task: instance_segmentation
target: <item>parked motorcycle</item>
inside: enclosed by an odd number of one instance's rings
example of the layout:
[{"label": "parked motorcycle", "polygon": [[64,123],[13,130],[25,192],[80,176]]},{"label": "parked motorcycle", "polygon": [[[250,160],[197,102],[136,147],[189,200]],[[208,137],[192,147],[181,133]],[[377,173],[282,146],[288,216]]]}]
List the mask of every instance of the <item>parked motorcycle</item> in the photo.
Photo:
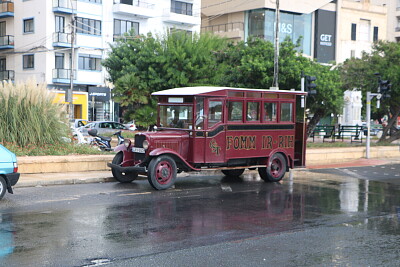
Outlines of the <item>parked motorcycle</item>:
[{"label": "parked motorcycle", "polygon": [[[110,137],[100,136],[96,133],[98,133],[96,129],[92,129],[88,131],[88,134],[92,137],[91,140],[90,144],[99,148],[100,150],[105,151],[110,151],[112,150],[111,146],[111,142],[112,138]],[[121,134],[121,131],[119,131],[113,134],[113,135],[117,136],[118,140],[118,145],[123,144],[124,142],[124,138]]]}]

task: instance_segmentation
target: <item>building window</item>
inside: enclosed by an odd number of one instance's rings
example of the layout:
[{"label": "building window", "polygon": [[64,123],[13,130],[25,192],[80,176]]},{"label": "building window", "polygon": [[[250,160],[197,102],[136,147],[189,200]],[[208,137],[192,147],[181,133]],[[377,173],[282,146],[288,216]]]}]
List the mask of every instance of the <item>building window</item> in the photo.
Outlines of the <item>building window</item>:
[{"label": "building window", "polygon": [[90,55],[84,54],[80,54],[78,60],[78,67],[80,70],[84,70],[101,71],[101,57],[99,56]]},{"label": "building window", "polygon": [[114,37],[122,36],[125,34],[123,33],[128,33],[133,29],[134,34],[139,34],[139,23],[137,22],[130,21],[124,20],[114,19]]},{"label": "building window", "polygon": [[378,32],[378,27],[375,26],[373,32],[373,40],[374,42],[378,41],[378,34],[379,30]]},{"label": "building window", "polygon": [[101,21],[97,20],[90,19],[78,17],[76,20],[76,31],[77,33],[81,33],[93,35],[101,35]]},{"label": "building window", "polygon": [[55,31],[58,32],[64,33],[65,31],[65,17],[61,16],[55,16]]},{"label": "building window", "polygon": [[350,58],[355,58],[355,50],[351,50],[350,52],[351,54],[350,53]]},{"label": "building window", "polygon": [[24,33],[33,33],[34,31],[34,19],[32,18],[28,19],[24,19],[23,22],[23,29]]},{"label": "building window", "polygon": [[64,69],[64,54],[62,53],[55,53],[55,68],[58,69]]},{"label": "building window", "polygon": [[354,41],[356,40],[357,32],[357,24],[353,23],[351,25],[351,40]]},{"label": "building window", "polygon": [[6,34],[6,23],[7,22],[3,21],[1,22],[0,23],[0,36],[5,36]]},{"label": "building window", "polygon": [[187,15],[191,16],[193,15],[192,11],[193,7],[193,4],[179,1],[172,0],[171,3],[171,12],[179,14]]},{"label": "building window", "polygon": [[28,55],[23,55],[23,69],[33,69],[34,67],[34,55],[32,54]]},{"label": "building window", "polygon": [[359,39],[360,41],[371,42],[370,34],[371,28],[370,24],[371,24],[370,20],[367,20],[361,19],[359,25]]}]

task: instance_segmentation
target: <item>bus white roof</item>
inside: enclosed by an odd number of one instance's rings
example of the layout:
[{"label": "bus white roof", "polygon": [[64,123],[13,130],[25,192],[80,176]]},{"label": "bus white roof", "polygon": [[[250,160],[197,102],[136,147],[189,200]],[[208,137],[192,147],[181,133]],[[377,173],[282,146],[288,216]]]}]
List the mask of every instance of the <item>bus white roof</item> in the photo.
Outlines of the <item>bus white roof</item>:
[{"label": "bus white roof", "polygon": [[279,93],[289,93],[293,94],[293,93],[301,95],[302,94],[306,94],[305,92],[290,90],[282,90],[260,89],[237,88],[229,87],[223,87],[203,86],[199,86],[195,87],[185,87],[169,89],[156,92],[152,93],[152,95],[157,96],[187,96],[200,95],[219,91],[224,90],[239,90],[243,91],[244,90],[264,92]]}]

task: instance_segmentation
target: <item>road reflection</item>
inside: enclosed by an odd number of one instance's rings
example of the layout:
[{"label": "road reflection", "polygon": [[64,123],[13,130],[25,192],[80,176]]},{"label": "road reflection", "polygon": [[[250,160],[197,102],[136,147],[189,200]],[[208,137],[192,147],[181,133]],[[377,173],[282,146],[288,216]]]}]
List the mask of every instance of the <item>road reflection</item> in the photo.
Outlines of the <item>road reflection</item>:
[{"label": "road reflection", "polygon": [[4,258],[6,257],[14,251],[14,233],[11,215],[5,215],[1,213],[0,214],[0,261]]},{"label": "road reflection", "polygon": [[203,179],[196,188],[196,181],[202,179],[197,177],[188,183],[178,181],[174,190],[145,192],[134,189],[130,193],[125,189],[91,199],[81,199],[77,197],[67,203],[60,201],[59,206],[52,202],[44,206],[42,212],[27,212],[8,210],[7,214],[0,215],[0,265],[14,263],[10,266],[50,266],[66,259],[64,254],[65,250],[71,258],[68,265],[80,265],[80,260],[100,258],[107,254],[114,258],[140,255],[214,244],[228,241],[235,242],[248,238],[327,225],[338,225],[351,222],[384,234],[400,235],[400,199],[399,188],[389,184],[353,178],[311,175],[306,174],[287,178],[281,184],[266,183],[253,176],[249,175],[233,180],[228,177],[215,177],[206,184]]}]

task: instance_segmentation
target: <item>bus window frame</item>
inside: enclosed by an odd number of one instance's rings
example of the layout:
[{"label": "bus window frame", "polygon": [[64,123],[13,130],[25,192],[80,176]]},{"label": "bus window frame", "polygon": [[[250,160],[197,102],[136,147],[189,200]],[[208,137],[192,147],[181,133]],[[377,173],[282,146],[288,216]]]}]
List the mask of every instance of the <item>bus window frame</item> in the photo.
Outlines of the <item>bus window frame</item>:
[{"label": "bus window frame", "polygon": [[[273,98],[273,99],[265,101],[262,101],[262,123],[267,123],[269,124],[278,123],[279,111],[279,101],[276,100],[278,99]],[[275,120],[269,121],[270,120],[265,120],[265,116],[266,112],[265,107],[265,103],[271,103],[275,104]]]},{"label": "bus window frame", "polygon": [[[204,128],[207,130],[213,129],[219,126],[220,125],[225,123],[225,101],[224,97],[220,97],[216,98],[212,97],[213,98],[207,98],[207,101],[204,101],[205,117],[205,124]],[[209,105],[211,101],[218,101],[222,102],[222,106],[221,110],[222,114],[221,116],[221,120],[210,127],[209,122],[209,118],[210,114]]]},{"label": "bus window frame", "polygon": [[[244,121],[244,109],[246,101],[245,99],[230,99],[228,98],[226,102],[226,124],[232,124],[243,123]],[[229,114],[230,116],[229,108],[229,104],[232,102],[238,102],[242,103],[242,109],[241,120],[229,120]]]},{"label": "bus window frame", "polygon": [[[261,108],[262,108],[260,104],[263,102],[260,100],[255,100],[254,98],[252,99],[245,99],[246,104],[244,118],[245,116],[245,122],[248,123],[261,123],[261,115],[262,111]],[[249,116],[248,112],[249,107],[249,103],[258,103],[258,119],[256,120],[249,120]]]},{"label": "bus window frame", "polygon": [[[295,102],[293,101],[280,101],[279,103],[278,114],[279,118],[278,119],[278,123],[290,123],[294,124],[295,123],[294,114]],[[282,120],[282,104],[291,104],[291,119],[290,121]]]}]

